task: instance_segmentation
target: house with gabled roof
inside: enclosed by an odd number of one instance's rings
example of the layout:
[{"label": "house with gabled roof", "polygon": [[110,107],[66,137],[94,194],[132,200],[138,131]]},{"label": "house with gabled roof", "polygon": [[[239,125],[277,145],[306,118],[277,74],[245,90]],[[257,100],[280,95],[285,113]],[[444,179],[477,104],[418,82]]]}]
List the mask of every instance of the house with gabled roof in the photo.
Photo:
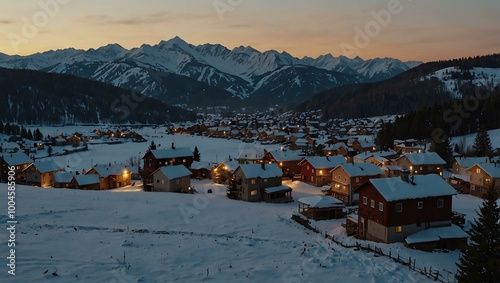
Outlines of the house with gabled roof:
[{"label": "house with gabled roof", "polygon": [[251,147],[245,147],[241,149],[237,158],[238,163],[243,164],[254,164],[261,163],[262,159],[264,155],[264,150],[253,147],[249,146]]},{"label": "house with gabled roof", "polygon": [[470,176],[470,193],[476,196],[484,198],[487,194],[489,190],[495,190],[500,191],[500,163],[479,163],[472,166],[467,170]]},{"label": "house with gabled roof", "polygon": [[269,164],[273,163],[278,164],[282,171],[284,177],[292,178],[296,174],[300,174],[301,171],[299,163],[303,157],[299,155],[300,153],[296,151],[278,150],[272,151],[267,151],[262,159],[264,163],[269,163]]},{"label": "house with gabled roof", "polygon": [[26,183],[30,185],[38,186],[44,188],[48,188],[53,186],[54,180],[54,173],[58,172],[63,171],[63,166],[61,166],[52,160],[37,162],[33,163],[24,169],[24,173],[26,177]]},{"label": "house with gabled roof", "polygon": [[330,196],[316,195],[317,196],[303,197],[298,199],[299,212],[305,216],[309,219],[319,220],[332,219],[338,219],[344,217],[344,213],[343,211],[345,207],[343,203],[339,200]]},{"label": "house with gabled roof", "polygon": [[109,164],[107,165],[103,164],[99,164],[92,167],[86,174],[98,174],[100,181],[100,190],[105,190],[123,187],[131,184],[131,173],[130,169],[126,166],[121,164]]},{"label": "house with gabled roof", "polygon": [[269,199],[273,199],[275,202],[279,200],[284,202],[287,201],[291,201],[291,188],[282,185],[282,177],[283,173],[277,164],[269,164],[263,163],[261,164],[241,164],[234,172],[234,176],[236,183],[236,189],[238,192],[238,198],[242,200],[252,202],[261,201]]},{"label": "house with gabled roof", "polygon": [[76,172],[70,172],[60,171],[54,173],[53,186],[55,188],[73,188],[72,181],[73,177],[77,175]]},{"label": "house with gabled roof", "polygon": [[85,175],[77,175],[73,176],[71,180],[71,184],[74,189],[87,190],[100,190],[100,182],[99,175],[95,174],[87,174]]},{"label": "house with gabled roof", "polygon": [[152,178],[151,174],[159,168],[163,166],[174,165],[178,165],[183,164],[186,168],[190,168],[193,161],[193,153],[190,148],[185,147],[181,147],[177,148],[172,142],[172,148],[150,150],[144,155],[143,160],[143,169],[141,175],[144,184],[152,183]]},{"label": "house with gabled roof", "polygon": [[452,227],[452,196],[458,193],[445,181],[437,174],[417,175],[411,176],[407,173],[399,177],[371,179],[364,185],[359,188],[358,232],[362,239],[385,243],[402,242],[407,237],[416,233],[430,228],[445,227]]},{"label": "house with gabled roof", "polygon": [[438,175],[443,176],[443,170],[446,163],[436,152],[424,152],[420,153],[415,153],[405,154],[395,160],[397,166],[401,167],[409,171],[411,175],[425,174],[429,174],[433,173]]},{"label": "house with gabled roof", "polygon": [[334,168],[342,164],[346,164],[346,160],[343,156],[337,155],[339,156],[328,156],[324,157],[318,156],[313,156],[305,157],[299,164],[301,168],[301,179],[302,181],[318,187],[331,183],[332,176],[330,171]]},{"label": "house with gabled roof", "polygon": [[33,163],[33,160],[27,155],[23,152],[17,152],[15,153],[5,154],[0,157],[0,179],[6,181],[9,175],[10,167],[13,167],[15,174],[16,183],[21,183],[25,181],[25,176],[23,172],[27,167]]},{"label": "house with gabled roof", "polygon": [[181,164],[182,165],[177,165],[163,166],[159,168],[152,174],[153,178],[153,182],[151,191],[160,192],[177,192],[192,193],[191,184],[191,171]]},{"label": "house with gabled roof", "polygon": [[336,167],[331,170],[331,177],[332,175],[330,190],[327,194],[330,194],[334,197],[342,201],[347,205],[352,205],[358,202],[358,194],[357,189],[368,181],[373,178],[379,178],[383,177],[384,172],[377,166],[370,163],[346,163],[348,164],[343,164]]},{"label": "house with gabled roof", "polygon": [[361,139],[357,139],[352,142],[352,148],[358,152],[372,152],[376,151],[377,148],[375,142],[372,140]]}]

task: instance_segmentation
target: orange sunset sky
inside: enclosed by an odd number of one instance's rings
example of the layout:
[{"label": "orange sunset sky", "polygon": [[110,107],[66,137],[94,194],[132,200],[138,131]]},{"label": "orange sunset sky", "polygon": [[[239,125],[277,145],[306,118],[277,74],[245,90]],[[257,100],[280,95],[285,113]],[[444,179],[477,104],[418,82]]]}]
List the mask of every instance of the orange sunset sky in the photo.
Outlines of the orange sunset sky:
[{"label": "orange sunset sky", "polygon": [[[36,0],[4,0],[1,5],[2,9],[0,20],[0,53],[25,55],[40,52],[71,47],[79,49],[97,48],[110,43],[117,43],[128,49],[145,44],[153,45],[177,36],[192,44],[219,43],[231,49],[240,45],[251,46],[261,51],[272,49],[287,52],[299,58],[330,53],[335,56],[344,55],[348,57],[359,56],[364,59],[379,57],[390,57],[406,60],[433,61],[500,52],[500,0],[478,0],[474,1],[456,0],[399,0],[266,0],[149,0],[140,1],[124,0]],[[368,40],[360,42],[360,30]],[[345,50],[349,45],[357,48]]]}]

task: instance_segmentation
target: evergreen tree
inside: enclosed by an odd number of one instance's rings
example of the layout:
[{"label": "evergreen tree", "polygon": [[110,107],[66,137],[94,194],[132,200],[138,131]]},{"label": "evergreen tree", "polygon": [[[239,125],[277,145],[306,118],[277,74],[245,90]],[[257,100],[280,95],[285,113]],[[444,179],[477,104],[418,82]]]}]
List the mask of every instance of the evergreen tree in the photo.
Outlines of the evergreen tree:
[{"label": "evergreen tree", "polygon": [[451,167],[453,163],[453,153],[451,145],[451,140],[449,137],[444,140],[438,141],[433,141],[432,140],[431,145],[429,150],[437,153],[442,159],[446,161],[446,168],[451,168]]},{"label": "evergreen tree", "polygon": [[51,156],[53,152],[53,150],[52,146],[49,145],[47,149],[48,150],[46,150],[48,155]]},{"label": "evergreen tree", "polygon": [[481,127],[479,131],[477,133],[473,146],[473,151],[474,155],[478,157],[485,156],[492,156],[492,150],[491,141],[488,133],[485,129],[484,127]]},{"label": "evergreen tree", "polygon": [[157,147],[155,143],[153,142],[155,141],[151,141],[151,143],[148,149],[149,150],[156,150]]},{"label": "evergreen tree", "polygon": [[193,154],[193,159],[194,161],[198,161],[198,162],[200,161],[200,157],[201,157],[200,153],[197,147],[198,146],[195,146]]},{"label": "evergreen tree", "polygon": [[25,126],[21,126],[21,129],[20,134],[22,138],[27,139],[28,135],[26,128],[23,127]]},{"label": "evergreen tree", "polygon": [[490,189],[486,197],[475,221],[468,232],[470,238],[469,244],[466,250],[462,255],[457,264],[458,268],[457,279],[459,283],[474,282],[499,282],[500,276],[500,210],[497,204],[498,191]]},{"label": "evergreen tree", "polygon": [[237,181],[233,179],[234,180],[230,180],[228,185],[227,188],[227,194],[226,194],[228,198],[233,199],[238,199],[239,197],[239,193],[237,187]]},{"label": "evergreen tree", "polygon": [[43,140],[43,135],[39,129],[37,128],[34,132],[34,139],[37,140]]},{"label": "evergreen tree", "polygon": [[0,134],[4,133],[4,125],[2,121],[0,121]]},{"label": "evergreen tree", "polygon": [[27,133],[27,139],[32,140],[33,140],[33,135],[31,129],[29,129]]}]

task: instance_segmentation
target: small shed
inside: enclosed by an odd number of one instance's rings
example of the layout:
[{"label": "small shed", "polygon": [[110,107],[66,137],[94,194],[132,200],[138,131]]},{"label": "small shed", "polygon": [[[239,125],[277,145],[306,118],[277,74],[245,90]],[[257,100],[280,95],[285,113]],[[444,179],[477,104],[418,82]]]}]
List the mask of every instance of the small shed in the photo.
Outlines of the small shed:
[{"label": "small shed", "polygon": [[283,185],[279,185],[281,186],[269,187],[264,189],[264,199],[266,202],[277,203],[293,202],[292,195],[292,190],[290,187]]},{"label": "small shed", "polygon": [[72,185],[75,189],[88,190],[100,190],[100,182],[99,175],[95,174],[89,174],[87,175],[77,175],[73,177],[71,181]]},{"label": "small shed", "polygon": [[431,252],[435,249],[442,249],[453,250],[457,249],[464,250],[467,246],[468,234],[459,227],[455,225],[450,225],[452,226],[447,226],[427,229],[408,236],[406,237],[405,242],[405,246],[425,251]]},{"label": "small shed", "polygon": [[344,217],[344,204],[339,200],[330,196],[316,195],[317,196],[305,197],[298,199],[299,205],[299,212],[305,216],[310,219],[318,220],[333,219],[338,219]]}]

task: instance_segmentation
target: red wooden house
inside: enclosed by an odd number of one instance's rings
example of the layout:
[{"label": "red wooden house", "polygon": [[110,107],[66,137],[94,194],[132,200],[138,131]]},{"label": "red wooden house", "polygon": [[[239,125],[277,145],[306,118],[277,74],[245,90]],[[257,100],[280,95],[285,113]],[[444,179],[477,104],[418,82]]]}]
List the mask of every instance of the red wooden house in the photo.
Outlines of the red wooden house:
[{"label": "red wooden house", "polygon": [[162,149],[150,150],[144,155],[143,160],[144,167],[141,173],[145,186],[152,183],[152,178],[151,174],[155,171],[162,166],[173,165],[178,165],[183,164],[186,168],[190,168],[190,167],[193,162],[193,154],[190,148],[185,147],[181,147],[177,148],[172,144],[172,148],[166,149]]},{"label": "red wooden house", "polygon": [[319,187],[331,183],[332,177],[330,170],[342,164],[346,164],[346,159],[342,156],[329,156],[325,157],[315,156],[307,157],[300,161],[299,164],[301,168],[301,177],[302,181],[313,185]]},{"label": "red wooden house", "polygon": [[400,177],[372,179],[359,189],[358,231],[361,238],[373,241],[388,243],[404,241],[406,237],[426,229],[438,227],[450,227],[452,223],[452,196],[457,193],[449,184],[436,174],[408,176],[408,172]]},{"label": "red wooden house", "polygon": [[298,152],[290,151],[277,150],[275,151],[270,151],[265,153],[263,159],[262,157],[264,163],[274,163],[278,164],[281,169],[283,173],[283,177],[292,177],[296,174],[300,174],[301,170],[299,163],[303,157],[299,156]]}]

